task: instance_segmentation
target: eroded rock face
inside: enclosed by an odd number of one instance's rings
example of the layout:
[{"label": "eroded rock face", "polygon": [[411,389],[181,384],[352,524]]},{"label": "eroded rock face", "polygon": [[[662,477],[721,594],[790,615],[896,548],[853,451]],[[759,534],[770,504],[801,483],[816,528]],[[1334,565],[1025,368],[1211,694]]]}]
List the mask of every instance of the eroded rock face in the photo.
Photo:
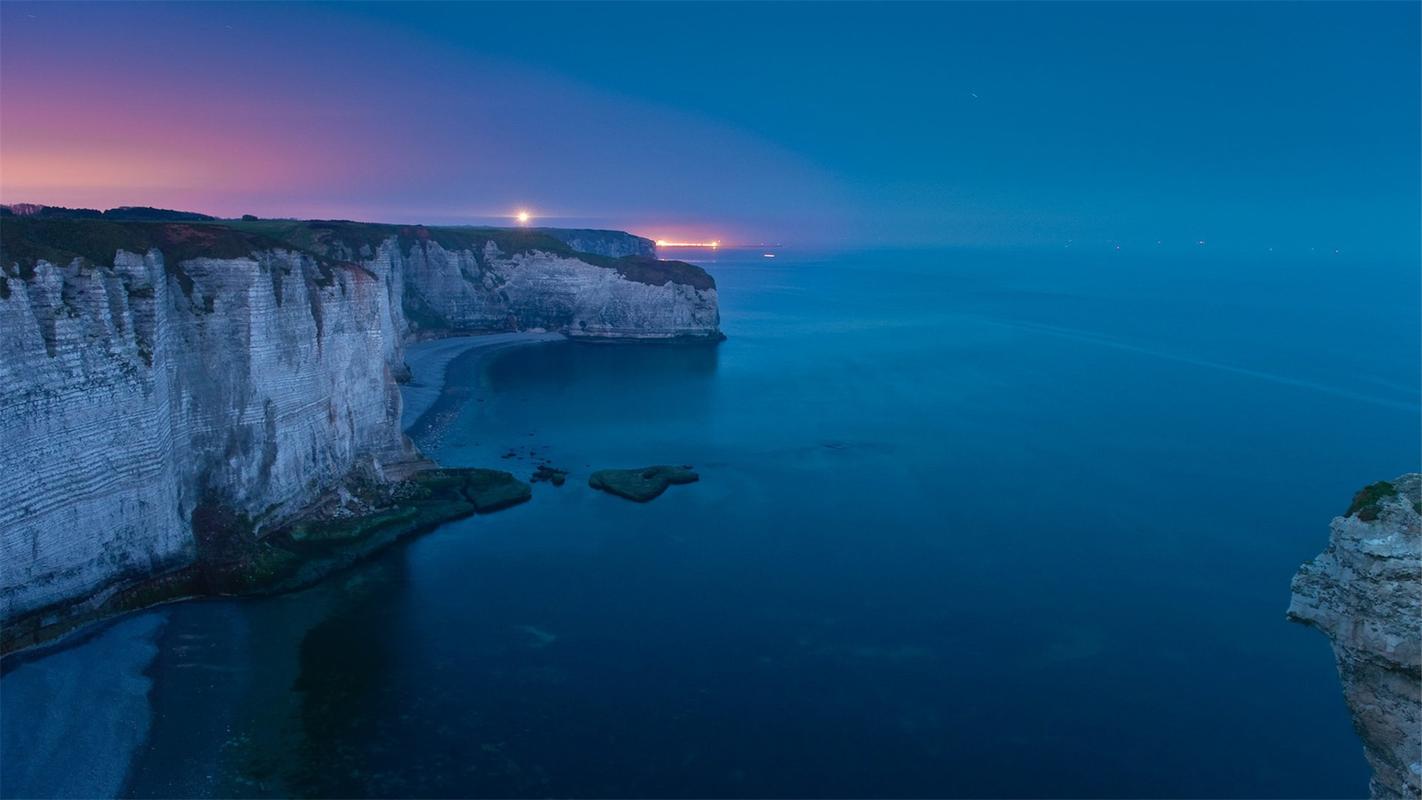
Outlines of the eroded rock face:
[{"label": "eroded rock face", "polygon": [[6,218],[0,272],[0,587],[0,626],[20,618],[43,623],[104,608],[106,600],[148,578],[192,563],[210,543],[195,535],[195,511],[212,512],[258,534],[286,523],[354,472],[381,479],[392,466],[405,473],[417,456],[399,428],[404,341],[411,336],[541,328],[575,336],[654,339],[719,337],[715,281],[694,265],[643,258],[644,239],[614,232],[569,231],[573,244],[601,248],[602,255],[575,254],[562,239],[531,231],[275,221],[149,223]]},{"label": "eroded rock face", "polygon": [[1303,566],[1293,579],[1288,618],[1322,630],[1331,640],[1346,701],[1373,772],[1371,787],[1373,797],[1422,797],[1422,515],[1422,475],[1415,473],[1371,486],[1360,492],[1348,514],[1333,519],[1329,544],[1323,553]]},{"label": "eroded rock face", "polygon": [[381,250],[396,263],[404,289],[404,312],[412,330],[424,333],[460,332],[543,328],[576,337],[638,339],[714,338],[719,336],[719,311],[714,281],[680,282],[657,272],[646,276],[632,270],[645,262],[631,261],[622,269],[595,264],[576,256],[539,251],[506,254],[492,241],[479,250],[449,250],[434,242],[418,243],[403,254],[393,241]]},{"label": "eroded rock face", "polygon": [[195,557],[190,520],[199,503],[216,503],[258,521],[288,516],[344,476],[361,458],[378,463],[413,457],[397,425],[400,399],[391,375],[394,318],[382,277],[363,269],[322,269],[305,255],[276,250],[238,259],[194,259],[169,267],[159,250],[140,255],[120,251],[110,266],[38,261],[29,280],[0,275],[7,289],[0,301],[0,339],[6,342],[0,377],[0,621],[99,592],[123,579],[157,573]]},{"label": "eroded rock face", "polygon": [[616,258],[630,256],[654,257],[656,253],[655,243],[649,239],[620,231],[585,229],[572,229],[538,228],[538,232],[546,234],[561,241],[575,251]]}]

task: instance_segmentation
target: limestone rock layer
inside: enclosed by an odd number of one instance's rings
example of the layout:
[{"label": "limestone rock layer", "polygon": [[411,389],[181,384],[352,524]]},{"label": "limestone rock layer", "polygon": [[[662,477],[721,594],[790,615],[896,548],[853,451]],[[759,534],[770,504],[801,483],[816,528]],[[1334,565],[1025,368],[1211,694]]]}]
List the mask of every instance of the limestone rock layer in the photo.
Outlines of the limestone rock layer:
[{"label": "limestone rock layer", "polygon": [[1371,790],[1375,798],[1417,798],[1422,795],[1422,514],[1422,475],[1415,473],[1367,487],[1358,496],[1347,514],[1333,519],[1328,546],[1321,554],[1302,566],[1293,579],[1289,618],[1320,630],[1330,638],[1346,702],[1372,771]]},{"label": "limestone rock layer", "polygon": [[612,232],[572,232],[575,243],[602,248],[604,254],[579,254],[554,236],[456,232],[431,236],[423,229],[344,224],[337,242],[317,223],[156,224],[5,219],[0,225],[0,575],[0,623],[38,613],[60,617],[77,606],[98,604],[111,591],[191,562],[197,555],[192,512],[205,503],[229,508],[259,532],[294,516],[357,469],[365,478],[418,456],[399,430],[401,397],[395,379],[404,372],[403,343],[409,336],[540,328],[577,336],[652,339],[719,338],[715,283],[698,268],[646,258],[642,239]]}]

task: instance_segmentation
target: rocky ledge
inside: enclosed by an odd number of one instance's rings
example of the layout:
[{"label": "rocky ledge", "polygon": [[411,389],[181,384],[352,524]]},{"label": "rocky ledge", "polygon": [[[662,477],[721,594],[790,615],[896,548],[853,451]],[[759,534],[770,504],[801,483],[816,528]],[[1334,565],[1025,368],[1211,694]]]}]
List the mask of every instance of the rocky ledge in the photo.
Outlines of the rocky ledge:
[{"label": "rocky ledge", "polygon": [[1314,627],[1330,637],[1346,702],[1373,773],[1370,786],[1374,798],[1417,798],[1422,795],[1422,474],[1412,473],[1390,481],[1375,483],[1361,490],[1346,513],[1332,521],[1329,544],[1322,554],[1302,566],[1293,580],[1288,619]]},{"label": "rocky ledge", "polygon": [[304,587],[396,541],[456,519],[498,511],[531,499],[530,487],[506,472],[484,469],[427,469],[400,480],[389,480],[371,470],[354,470],[352,479],[330,491],[297,518],[271,531],[263,531],[259,521],[215,500],[199,504],[191,516],[197,557],[185,566],[155,575],[135,576],[84,609],[66,603],[9,620],[0,633],[0,653],[42,643],[87,622],[175,600],[208,596],[241,596],[276,593]]}]

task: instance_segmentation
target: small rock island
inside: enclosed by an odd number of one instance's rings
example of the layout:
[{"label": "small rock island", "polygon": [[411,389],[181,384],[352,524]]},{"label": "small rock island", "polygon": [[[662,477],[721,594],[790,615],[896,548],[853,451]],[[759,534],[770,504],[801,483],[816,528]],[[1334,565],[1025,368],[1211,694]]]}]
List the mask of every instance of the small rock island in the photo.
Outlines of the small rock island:
[{"label": "small rock island", "polygon": [[544,464],[539,464],[530,479],[530,483],[547,482],[556,487],[564,485],[567,475],[567,471]]},{"label": "small rock island", "polygon": [[647,502],[659,496],[672,484],[689,484],[699,480],[699,475],[688,466],[655,465],[638,469],[611,469],[594,472],[589,479],[589,487],[637,502]]}]

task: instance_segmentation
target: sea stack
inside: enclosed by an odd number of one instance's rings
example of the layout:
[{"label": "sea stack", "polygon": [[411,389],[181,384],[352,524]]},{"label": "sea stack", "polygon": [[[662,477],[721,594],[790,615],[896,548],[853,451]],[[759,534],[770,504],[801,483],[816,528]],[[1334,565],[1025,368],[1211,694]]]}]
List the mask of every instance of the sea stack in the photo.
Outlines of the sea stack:
[{"label": "sea stack", "polygon": [[1330,539],[1325,551],[1301,567],[1293,580],[1288,619],[1317,628],[1331,639],[1346,702],[1373,772],[1369,789],[1375,798],[1417,798],[1422,795],[1422,513],[1422,474],[1415,473],[1370,485],[1358,493],[1347,513],[1332,520]]}]

